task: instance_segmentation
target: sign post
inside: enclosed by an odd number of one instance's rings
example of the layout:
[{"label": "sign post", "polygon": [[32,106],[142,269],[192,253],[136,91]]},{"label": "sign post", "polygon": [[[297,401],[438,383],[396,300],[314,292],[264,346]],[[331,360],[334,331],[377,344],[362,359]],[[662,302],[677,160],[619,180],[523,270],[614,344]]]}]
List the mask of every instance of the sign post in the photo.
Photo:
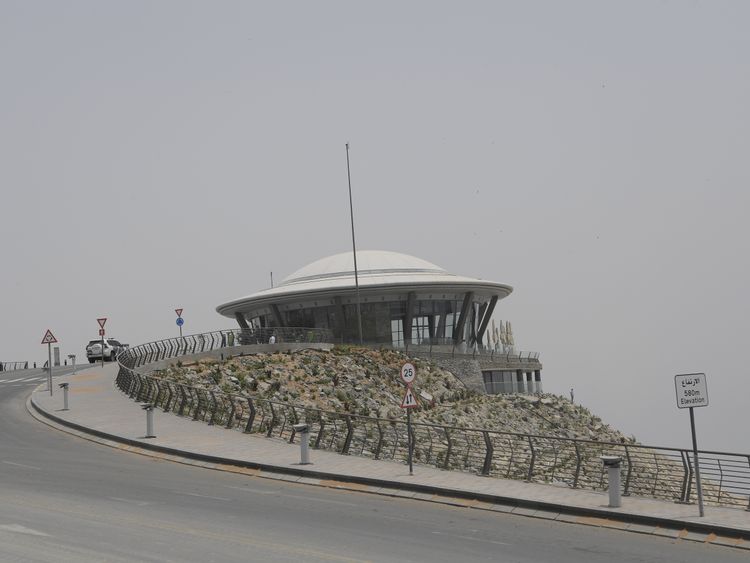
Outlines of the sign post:
[{"label": "sign post", "polygon": [[179,328],[180,338],[182,338],[182,327],[184,323],[184,319],[182,317],[183,308],[179,308],[178,309],[174,309],[177,315],[176,323]]},{"label": "sign post", "polygon": [[708,399],[706,375],[703,373],[696,373],[692,374],[675,375],[675,385],[677,404],[678,408],[689,408],[696,481],[696,487],[699,505],[699,516],[704,517],[704,509],[696,435],[693,409],[696,407],[708,406]]},{"label": "sign post", "polygon": [[407,410],[407,425],[408,447],[408,453],[409,475],[413,475],[413,460],[414,438],[411,425],[411,409],[419,406],[412,390],[412,384],[416,376],[416,367],[412,364],[408,362],[402,366],[400,373],[401,378],[406,386],[406,391],[400,407]]},{"label": "sign post", "polygon": [[108,318],[98,318],[97,321],[100,327],[99,334],[101,338],[101,360],[102,368],[104,365],[104,340],[105,332],[104,327]]},{"label": "sign post", "polygon": [[52,361],[51,344],[58,342],[54,336],[48,328],[41,342],[43,344],[48,344],[48,388],[51,397],[53,393],[52,388]]}]

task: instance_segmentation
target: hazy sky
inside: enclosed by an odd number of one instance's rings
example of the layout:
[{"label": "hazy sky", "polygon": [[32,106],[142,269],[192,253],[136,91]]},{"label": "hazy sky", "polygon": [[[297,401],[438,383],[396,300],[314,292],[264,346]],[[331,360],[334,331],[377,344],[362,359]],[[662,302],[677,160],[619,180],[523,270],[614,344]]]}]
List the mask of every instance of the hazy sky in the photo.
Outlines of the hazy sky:
[{"label": "hazy sky", "polygon": [[511,319],[519,348],[541,352],[545,390],[575,397],[611,424],[649,444],[687,446],[690,441],[688,413],[675,408],[674,374],[707,372],[710,406],[696,410],[699,447],[750,452],[748,358],[750,207],[750,5],[746,2],[200,2],[0,2],[0,158],[1,206],[0,359],[45,361],[47,348],[39,343],[47,327],[60,339],[61,352],[84,358],[84,344],[97,335],[96,317],[108,316],[107,333],[133,345],[178,334],[173,308],[183,307],[187,333],[235,326],[213,310],[217,304],[268,287],[271,270],[277,281],[313,260],[350,249],[345,143],[350,142],[358,248],[398,251],[424,258],[453,272],[510,284],[516,291],[496,307],[495,319]]}]

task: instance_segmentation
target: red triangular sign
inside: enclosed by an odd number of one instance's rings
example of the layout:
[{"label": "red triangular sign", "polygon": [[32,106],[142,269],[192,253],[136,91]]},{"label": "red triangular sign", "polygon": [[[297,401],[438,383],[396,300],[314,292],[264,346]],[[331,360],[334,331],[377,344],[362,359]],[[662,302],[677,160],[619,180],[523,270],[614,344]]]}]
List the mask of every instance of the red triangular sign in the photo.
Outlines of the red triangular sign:
[{"label": "red triangular sign", "polygon": [[48,328],[41,342],[43,344],[47,344],[56,343],[58,342],[54,336]]},{"label": "red triangular sign", "polygon": [[418,406],[418,404],[415,395],[414,395],[411,387],[407,387],[406,392],[403,399],[401,404],[401,408],[414,408]]},{"label": "red triangular sign", "polygon": [[181,317],[183,310],[182,308],[178,308],[180,309],[175,309],[175,311],[178,317]]},{"label": "red triangular sign", "polygon": [[106,323],[107,319],[108,318],[98,318],[97,321],[100,327],[103,329]]}]

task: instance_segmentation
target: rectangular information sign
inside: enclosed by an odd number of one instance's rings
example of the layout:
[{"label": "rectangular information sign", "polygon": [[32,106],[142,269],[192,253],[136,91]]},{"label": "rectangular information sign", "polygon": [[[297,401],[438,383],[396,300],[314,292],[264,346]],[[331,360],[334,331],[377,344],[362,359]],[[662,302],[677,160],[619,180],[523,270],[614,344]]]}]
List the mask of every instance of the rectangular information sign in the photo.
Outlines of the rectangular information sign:
[{"label": "rectangular information sign", "polygon": [[684,374],[675,376],[675,384],[677,404],[678,408],[687,408],[708,406],[708,398],[706,376],[703,372],[693,374]]}]

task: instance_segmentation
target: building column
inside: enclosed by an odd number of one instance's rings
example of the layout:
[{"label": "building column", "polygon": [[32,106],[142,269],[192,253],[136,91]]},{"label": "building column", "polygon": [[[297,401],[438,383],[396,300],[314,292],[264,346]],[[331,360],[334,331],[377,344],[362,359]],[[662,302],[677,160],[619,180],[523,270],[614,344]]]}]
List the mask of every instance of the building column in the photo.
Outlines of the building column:
[{"label": "building column", "polygon": [[460,315],[453,336],[454,343],[460,343],[463,339],[464,328],[470,313],[470,310],[474,295],[474,292],[467,292],[465,295]]},{"label": "building column", "polygon": [[502,371],[503,377],[503,393],[509,394],[514,392],[514,384],[515,374],[506,370]]},{"label": "building column", "polygon": [[541,376],[541,370],[535,370],[534,373],[535,382],[536,388],[536,392],[539,393],[543,393],[542,387]]},{"label": "building column", "polygon": [[280,310],[276,304],[271,304],[271,308],[274,320],[278,327],[284,327],[285,325],[282,315]]},{"label": "building column", "polygon": [[484,336],[484,335],[491,317],[494,311],[494,309],[498,300],[498,296],[494,295],[491,299],[489,303],[484,310],[481,320],[477,335],[477,340],[481,346]]},{"label": "building column", "polygon": [[445,338],[445,332],[447,312],[443,311],[439,316],[437,326],[436,333],[435,337],[441,339]]},{"label": "building column", "polygon": [[415,292],[409,292],[406,305],[406,310],[403,323],[404,344],[407,346],[412,343],[412,330],[414,307],[416,296]]},{"label": "building column", "polygon": [[525,379],[522,370],[516,370],[516,375],[514,389],[515,392],[521,394],[525,394],[526,390]]},{"label": "building column", "polygon": [[249,329],[249,326],[243,314],[239,312],[235,312],[235,318],[239,325],[241,329]]},{"label": "building column", "polygon": [[345,340],[346,333],[346,320],[344,308],[340,295],[334,298],[335,312],[335,322],[336,326],[335,328],[338,336],[342,343],[347,341]]},{"label": "building column", "polygon": [[526,372],[527,388],[527,393],[529,394],[533,394],[535,393],[535,389],[533,376],[533,372],[528,371],[530,372]]},{"label": "building column", "polygon": [[428,330],[430,341],[432,344],[434,337],[435,339],[435,316],[436,315],[432,314],[428,316]]},{"label": "building column", "polygon": [[472,348],[476,345],[481,348],[482,347],[482,343],[478,333],[479,327],[480,324],[487,306],[486,304],[476,305],[475,303],[472,313],[471,334],[469,340],[469,344]]}]

